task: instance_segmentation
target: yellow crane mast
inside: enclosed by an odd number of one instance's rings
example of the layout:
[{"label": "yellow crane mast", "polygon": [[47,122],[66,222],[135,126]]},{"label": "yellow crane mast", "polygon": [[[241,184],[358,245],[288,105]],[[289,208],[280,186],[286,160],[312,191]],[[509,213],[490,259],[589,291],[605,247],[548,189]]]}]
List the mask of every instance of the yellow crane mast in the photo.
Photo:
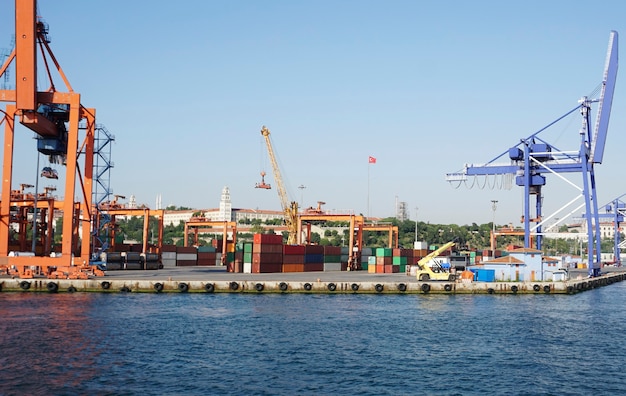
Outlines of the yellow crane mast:
[{"label": "yellow crane mast", "polygon": [[[270,131],[266,126],[262,126],[261,133],[265,140],[269,157],[271,162],[275,181],[278,186],[278,193],[281,203],[282,209],[284,213],[285,222],[288,232],[287,244],[293,245],[297,243],[297,229],[298,203],[294,201],[289,202],[288,196],[284,186],[282,177],[280,171],[273,149],[270,137]],[[268,187],[263,187],[257,184],[257,188],[266,188]]]}]

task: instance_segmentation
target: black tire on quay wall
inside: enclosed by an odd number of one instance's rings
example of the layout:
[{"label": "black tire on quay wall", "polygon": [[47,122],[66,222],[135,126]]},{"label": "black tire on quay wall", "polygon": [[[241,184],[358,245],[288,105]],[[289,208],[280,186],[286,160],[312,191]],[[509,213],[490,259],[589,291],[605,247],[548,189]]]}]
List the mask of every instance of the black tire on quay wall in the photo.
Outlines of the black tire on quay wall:
[{"label": "black tire on quay wall", "polygon": [[19,285],[22,290],[26,290],[30,289],[31,283],[27,281],[21,281],[19,284]]},{"label": "black tire on quay wall", "polygon": [[534,284],[536,285],[533,285],[533,289],[535,292],[539,292],[541,288],[540,287],[538,284]]},{"label": "black tire on quay wall", "polygon": [[384,290],[384,286],[381,284],[376,284],[375,286],[375,290],[379,293],[380,293]]},{"label": "black tire on quay wall", "polygon": [[327,286],[328,290],[333,291],[337,290],[336,289],[336,284],[331,282]]},{"label": "black tire on quay wall", "polygon": [[310,291],[312,289],[312,285],[309,283],[305,283],[304,286],[304,288],[306,291]]},{"label": "black tire on quay wall", "polygon": [[288,284],[285,282],[281,282],[279,285],[279,289],[284,292],[285,290],[286,292],[288,288]]},{"label": "black tire on quay wall", "polygon": [[239,284],[237,282],[233,281],[231,283],[230,281],[229,288],[232,290],[237,290],[239,288]]},{"label": "black tire on quay wall", "polygon": [[189,288],[189,285],[186,283],[179,283],[178,286],[178,290],[183,293],[188,292]]},{"label": "black tire on quay wall", "polygon": [[73,293],[77,291],[76,287],[72,286],[70,286],[67,288],[67,292],[72,293]]},{"label": "black tire on quay wall", "polygon": [[54,293],[58,291],[58,284],[54,282],[48,282],[46,286],[47,290],[52,293]]},{"label": "black tire on quay wall", "polygon": [[351,290],[356,291],[360,290],[359,289],[359,285],[356,283],[352,283],[351,286]]},{"label": "black tire on quay wall", "polygon": [[128,293],[132,291],[131,290],[128,286],[123,286],[120,290],[120,292],[124,293]]},{"label": "black tire on quay wall", "polygon": [[518,291],[518,287],[514,285],[514,286],[511,287],[511,290],[515,295]]},{"label": "black tire on quay wall", "polygon": [[407,290],[407,285],[404,283],[399,283],[397,287],[399,291],[404,292]]},{"label": "black tire on quay wall", "polygon": [[426,284],[422,284],[420,288],[421,288],[422,292],[424,292],[425,293],[430,291],[430,285],[425,283]]},{"label": "black tire on quay wall", "polygon": [[209,293],[213,293],[214,291],[214,284],[212,283],[208,283],[204,285],[204,287],[205,291]]},{"label": "black tire on quay wall", "polygon": [[261,283],[256,283],[255,286],[256,291],[260,292],[264,290],[264,285]]},{"label": "black tire on quay wall", "polygon": [[164,286],[163,285],[162,283],[158,282],[153,285],[155,286],[153,286],[156,291],[156,292],[160,292],[162,291]]},{"label": "black tire on quay wall", "polygon": [[105,290],[108,290],[110,288],[111,284],[109,281],[105,281],[101,282],[101,288]]},{"label": "black tire on quay wall", "polygon": [[452,285],[450,284],[446,284],[445,286],[444,284],[444,289],[446,292],[450,292],[452,289]]}]

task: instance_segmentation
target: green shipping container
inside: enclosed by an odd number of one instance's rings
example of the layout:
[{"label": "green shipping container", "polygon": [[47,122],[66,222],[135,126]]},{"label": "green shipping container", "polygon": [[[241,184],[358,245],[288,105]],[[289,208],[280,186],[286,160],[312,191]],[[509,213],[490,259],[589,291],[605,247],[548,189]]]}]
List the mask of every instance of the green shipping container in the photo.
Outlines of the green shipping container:
[{"label": "green shipping container", "polygon": [[392,259],[392,264],[397,265],[405,265],[409,262],[406,260],[409,258],[407,257],[402,257],[394,256]]},{"label": "green shipping container", "polygon": [[243,263],[252,263],[252,257],[253,253],[249,252],[244,252],[243,257]]},{"label": "green shipping container", "polygon": [[248,243],[244,243],[243,249],[244,253],[252,253],[253,251],[253,243],[252,243],[246,242]]},{"label": "green shipping container", "polygon": [[376,256],[379,257],[391,257],[392,255],[393,249],[387,248],[377,248],[376,251]]}]

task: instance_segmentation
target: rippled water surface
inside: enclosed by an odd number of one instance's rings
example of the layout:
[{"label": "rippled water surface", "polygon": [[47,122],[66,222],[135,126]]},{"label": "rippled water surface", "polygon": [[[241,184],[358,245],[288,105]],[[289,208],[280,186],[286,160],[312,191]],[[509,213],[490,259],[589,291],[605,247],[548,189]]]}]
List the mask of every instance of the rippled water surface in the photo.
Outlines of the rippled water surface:
[{"label": "rippled water surface", "polygon": [[404,295],[196,294],[0,293],[0,395],[48,394],[119,395],[235,394],[239,395],[402,394],[464,395],[473,394],[549,394],[553,395],[626,394],[625,351],[621,343],[625,328],[626,281],[575,295],[478,295],[444,296]]}]

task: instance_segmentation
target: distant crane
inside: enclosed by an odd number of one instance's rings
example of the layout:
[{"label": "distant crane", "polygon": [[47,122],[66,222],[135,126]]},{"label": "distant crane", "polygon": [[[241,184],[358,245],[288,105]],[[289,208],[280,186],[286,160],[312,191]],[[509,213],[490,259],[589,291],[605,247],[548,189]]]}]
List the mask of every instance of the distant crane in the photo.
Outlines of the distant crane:
[{"label": "distant crane", "polygon": [[[497,157],[483,165],[466,165],[462,171],[447,174],[446,179],[450,182],[465,182],[469,176],[485,176],[490,175],[515,176],[516,185],[524,187],[524,212],[523,219],[525,234],[525,247],[530,248],[532,232],[536,235],[536,248],[541,250],[542,236],[542,225],[581,197],[586,201],[575,209],[586,208],[588,237],[589,276],[598,276],[600,271],[600,237],[594,166],[602,162],[618,66],[618,33],[611,30],[604,72],[598,99],[583,97],[575,108],[543,128],[524,139]],[[580,131],[580,142],[577,150],[563,151],[540,138],[539,134],[575,111],[580,111],[582,118],[582,127]],[[543,198],[541,191],[546,182],[545,173],[551,173],[577,188],[580,194],[553,215],[543,218],[542,209]],[[560,174],[573,172],[581,173],[583,177],[583,186],[578,188]],[[592,131],[591,112],[591,103],[597,103],[597,113],[595,126]],[[508,155],[509,164],[497,164],[494,162]],[[531,216],[531,196],[535,201],[535,213]]]},{"label": "distant crane", "polygon": [[[271,162],[275,181],[278,187],[278,194],[280,199],[288,234],[287,244],[297,244],[297,232],[298,226],[297,222],[298,212],[298,203],[295,201],[289,201],[283,182],[279,167],[275,156],[270,137],[270,131],[266,126],[262,126],[261,133],[265,140],[269,157]],[[262,180],[261,184],[257,184],[255,188],[262,188],[267,189],[271,188],[264,180],[265,172],[261,172]]]}]

